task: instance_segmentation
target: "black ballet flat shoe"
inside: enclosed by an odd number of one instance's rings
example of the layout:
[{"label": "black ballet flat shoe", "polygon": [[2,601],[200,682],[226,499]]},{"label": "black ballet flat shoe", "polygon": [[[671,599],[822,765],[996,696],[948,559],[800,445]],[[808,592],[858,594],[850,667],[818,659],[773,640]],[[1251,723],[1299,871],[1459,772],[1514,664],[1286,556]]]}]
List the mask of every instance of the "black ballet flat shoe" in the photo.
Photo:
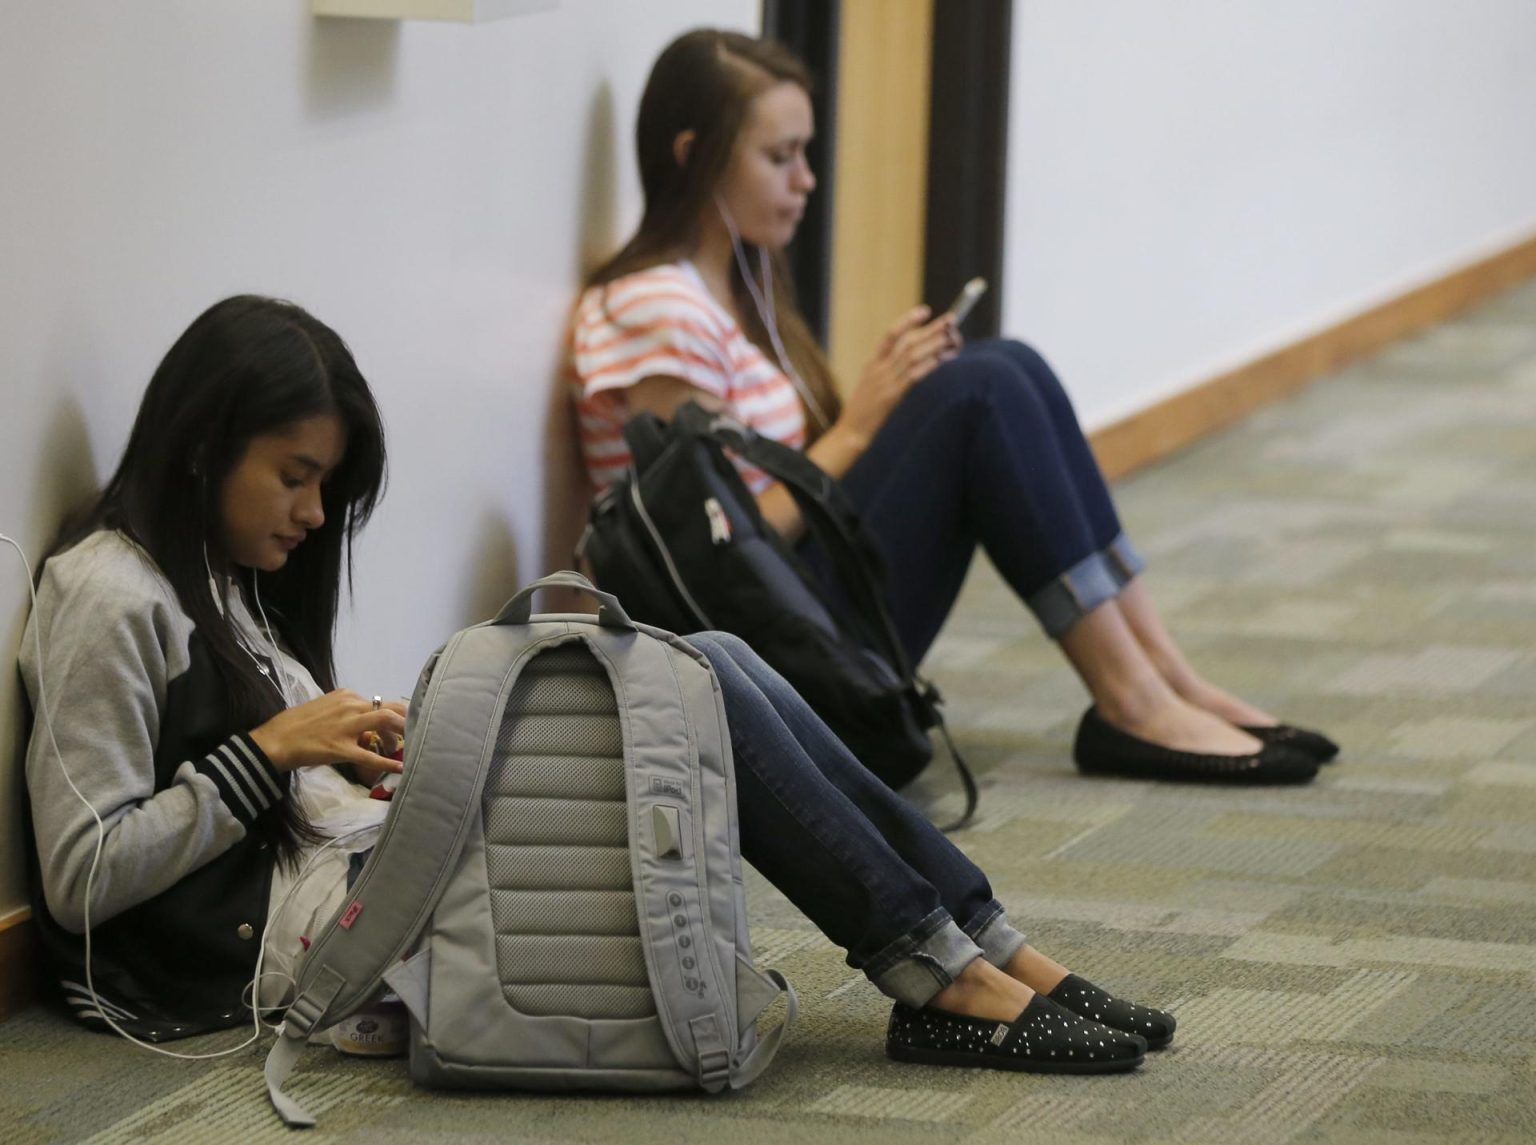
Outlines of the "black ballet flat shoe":
[{"label": "black ballet flat shoe", "polygon": [[1010,1023],[959,1015],[931,1007],[915,1009],[897,1002],[888,1023],[886,1054],[894,1060],[935,1065],[1022,1071],[1087,1074],[1130,1071],[1143,1063],[1147,1040],[1077,1016],[1038,992],[1025,1009]]},{"label": "black ballet flat shoe", "polygon": [[1296,784],[1308,782],[1317,775],[1318,760],[1288,746],[1264,744],[1258,752],[1240,756],[1184,752],[1140,739],[1111,725],[1092,707],[1086,711],[1078,727],[1073,751],[1076,764],[1081,773],[1119,776],[1143,779],[1239,785]]},{"label": "black ballet flat shoe", "polygon": [[1135,1034],[1145,1039],[1149,1050],[1160,1050],[1172,1042],[1177,1024],[1175,1017],[1166,1012],[1116,998],[1097,986],[1074,974],[1069,974],[1046,996],[1064,1008],[1079,1016],[1123,1032]]},{"label": "black ballet flat shoe", "polygon": [[1317,731],[1286,724],[1267,726],[1253,726],[1239,725],[1241,729],[1266,744],[1287,747],[1310,756],[1320,763],[1328,763],[1334,760],[1340,752],[1340,746],[1328,737]]}]

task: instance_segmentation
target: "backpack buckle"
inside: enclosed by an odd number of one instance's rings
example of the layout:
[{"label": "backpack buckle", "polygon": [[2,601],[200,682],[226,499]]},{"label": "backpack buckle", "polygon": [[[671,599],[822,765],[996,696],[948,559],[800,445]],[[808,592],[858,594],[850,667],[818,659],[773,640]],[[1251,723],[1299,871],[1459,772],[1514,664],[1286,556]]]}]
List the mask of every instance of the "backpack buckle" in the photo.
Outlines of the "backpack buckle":
[{"label": "backpack buckle", "polygon": [[699,1078],[702,1089],[712,1092],[726,1086],[730,1077],[731,1055],[721,1048],[702,1052],[699,1056]]}]

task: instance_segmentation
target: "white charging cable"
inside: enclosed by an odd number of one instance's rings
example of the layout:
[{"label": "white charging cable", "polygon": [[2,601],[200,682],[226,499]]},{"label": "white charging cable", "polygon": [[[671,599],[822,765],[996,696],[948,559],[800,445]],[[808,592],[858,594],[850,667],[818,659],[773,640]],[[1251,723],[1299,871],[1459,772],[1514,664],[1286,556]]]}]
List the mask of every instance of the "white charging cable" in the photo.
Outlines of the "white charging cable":
[{"label": "white charging cable", "polygon": [[[263,969],[271,935],[296,894],[310,875],[325,851],[369,832],[378,832],[382,823],[370,823],[343,832],[328,839],[311,854],[276,908],[270,912],[253,977],[242,992],[242,1002],[249,993],[249,1007],[259,1023],[261,1013],[286,1009],[286,1005],[260,1006],[260,988],[262,979],[271,975],[285,980],[293,987],[297,984],[292,975],[275,971],[268,972]],[[280,1029],[281,1023],[266,1026],[273,1031]]]},{"label": "white charging cable", "polygon": [[98,1015],[114,1032],[135,1045],[160,1055],[183,1060],[206,1060],[230,1055],[248,1047],[260,1038],[264,1029],[274,1029],[261,1021],[262,1012],[282,1010],[284,1006],[260,1006],[260,989],[269,937],[281,915],[325,851],[364,832],[378,829],[376,823],[362,826],[329,839],[310,856],[276,909],[270,912],[252,979],[242,991],[242,1001],[249,995],[253,1026],[251,1036],[227,1049],[197,1054],[177,1053],[140,1039],[118,1025],[95,990],[92,963],[91,904],[95,877],[104,847],[105,829],[101,816],[81,791],[69,773],[55,736],[45,686],[46,667],[36,592],[31,565],[21,545],[8,535],[0,533],[0,540],[15,549],[24,567],[33,610],[32,627],[38,664],[38,687],[39,713],[61,771],[71,791],[90,813],[96,825],[96,843],[86,881],[83,917],[83,931],[86,989]]}]

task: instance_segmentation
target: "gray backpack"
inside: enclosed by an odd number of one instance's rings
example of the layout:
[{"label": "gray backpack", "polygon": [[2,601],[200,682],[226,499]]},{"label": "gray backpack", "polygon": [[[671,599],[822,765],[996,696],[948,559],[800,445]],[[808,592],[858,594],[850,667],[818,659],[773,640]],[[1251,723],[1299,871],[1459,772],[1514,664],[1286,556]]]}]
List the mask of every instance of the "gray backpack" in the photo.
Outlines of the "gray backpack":
[{"label": "gray backpack", "polygon": [[[459,632],[428,660],[410,704],[404,774],[375,849],[343,905],[307,954],[266,1070],[269,1097],[289,1126],[313,1125],[313,1118],[281,1089],[311,1034],[342,1019],[372,996],[383,978],[400,995],[410,1015],[409,1072],[419,1084],[462,1088],[659,1090],[698,1087],[710,1092],[747,1085],[767,1066],[797,1012],[795,994],[780,974],[753,966],[745,911],[732,758],[718,684],[705,658],[676,636],[630,621],[618,602],[574,573],[557,573],[525,588],[491,621]],[[601,601],[600,614],[530,615],[533,591],[554,584],[585,590]],[[759,1041],[754,1021],[781,992],[789,999],[784,1023]]]}]

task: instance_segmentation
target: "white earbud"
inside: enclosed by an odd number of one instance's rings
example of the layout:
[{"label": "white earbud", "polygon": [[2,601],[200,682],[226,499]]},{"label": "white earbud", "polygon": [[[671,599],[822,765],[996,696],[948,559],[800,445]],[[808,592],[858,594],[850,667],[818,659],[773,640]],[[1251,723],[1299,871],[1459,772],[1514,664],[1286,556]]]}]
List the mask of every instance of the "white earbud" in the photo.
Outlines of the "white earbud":
[{"label": "white earbud", "polygon": [[[96,824],[96,844],[86,881],[83,920],[85,987],[98,1016],[118,1035],[137,1046],[163,1056],[185,1060],[204,1060],[222,1057],[242,1051],[259,1039],[265,1025],[262,1021],[262,1012],[285,1007],[260,1005],[260,982],[266,976],[292,977],[264,970],[269,935],[274,928],[269,924],[259,949],[253,977],[242,991],[242,1003],[248,991],[253,1025],[251,1035],[229,1049],[196,1054],[174,1052],[137,1038],[119,1025],[94,988],[92,952],[91,900],[105,839],[105,827],[100,814],[76,785],[66,766],[54,732],[45,682],[45,655],[32,568],[19,542],[0,532],[0,540],[15,549],[25,569],[33,610],[32,628],[38,665],[38,713],[62,773],[71,791],[90,813]],[[270,921],[274,924],[288,906],[298,888],[314,869],[316,861],[325,850],[377,827],[368,825],[338,835],[326,841],[310,856],[277,908],[270,913]],[[210,587],[214,587],[214,577],[209,566]]]}]

